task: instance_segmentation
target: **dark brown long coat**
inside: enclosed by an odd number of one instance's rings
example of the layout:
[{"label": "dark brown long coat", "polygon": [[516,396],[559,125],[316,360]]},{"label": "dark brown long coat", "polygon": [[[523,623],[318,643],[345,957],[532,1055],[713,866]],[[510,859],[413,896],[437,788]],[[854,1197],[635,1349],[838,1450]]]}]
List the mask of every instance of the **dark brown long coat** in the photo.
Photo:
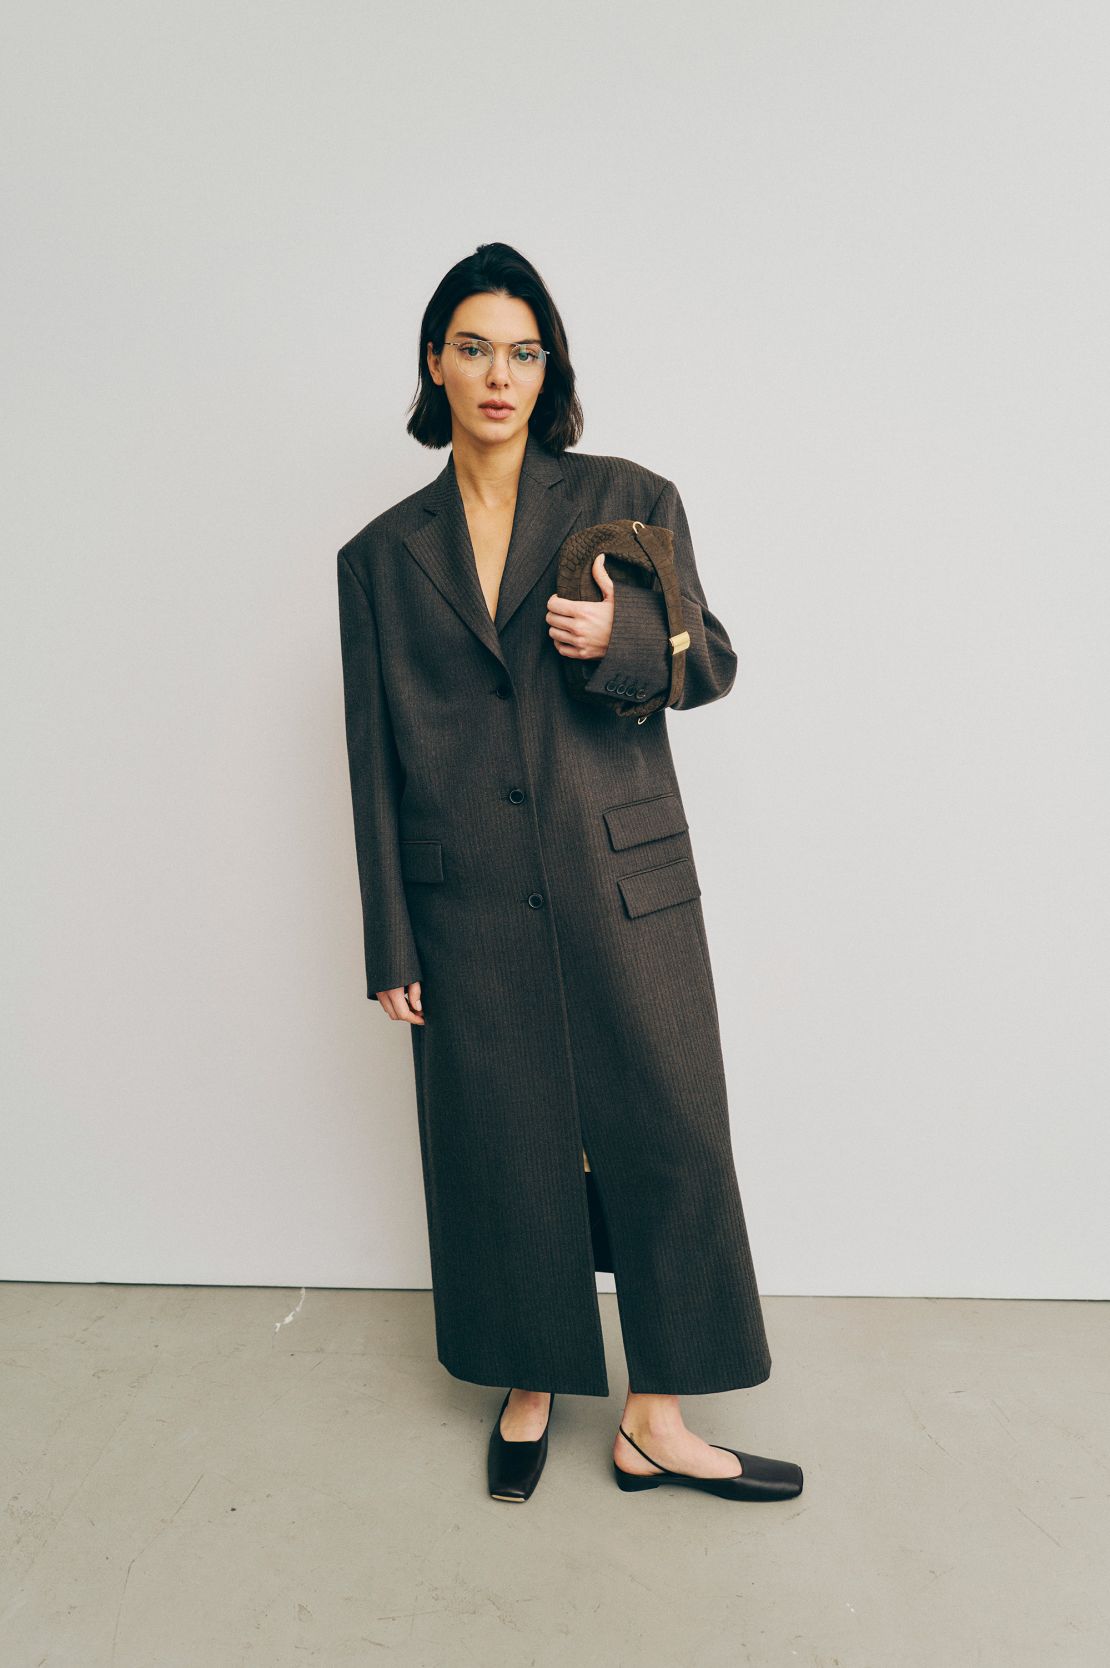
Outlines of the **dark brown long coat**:
[{"label": "dark brown long coat", "polygon": [[[561,543],[573,529],[629,517],[672,527],[689,641],[682,711],[727,695],[738,665],[726,631],[706,603],[681,499],[672,482],[625,458],[566,452],[556,458],[529,435],[495,620],[480,585],[452,456],[431,483],[376,517],[339,551],[338,574],[346,717],[368,994],[421,979],[426,1026],[411,1026],[439,1361],[456,1377],[482,1384],[608,1395],[582,1148],[605,1213],[631,1389],[678,1394],[717,1392],[764,1381],[771,1363],[734,1165],[714,989],[691,839],[669,746],[667,708],[642,722],[570,700],[545,617]],[[591,683],[599,689],[650,693],[668,684],[668,626],[661,594],[618,582],[613,637]]]}]

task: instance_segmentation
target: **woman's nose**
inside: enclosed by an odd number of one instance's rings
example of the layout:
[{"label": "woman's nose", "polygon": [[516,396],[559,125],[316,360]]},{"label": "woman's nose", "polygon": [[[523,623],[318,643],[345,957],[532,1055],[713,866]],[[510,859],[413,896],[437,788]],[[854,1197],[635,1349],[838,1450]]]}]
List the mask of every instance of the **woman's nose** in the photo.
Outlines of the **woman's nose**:
[{"label": "woman's nose", "polygon": [[[510,379],[508,364],[508,348],[504,349],[495,349],[495,357],[487,377],[487,382],[496,386],[506,386]],[[504,353],[504,358],[500,357]]]}]

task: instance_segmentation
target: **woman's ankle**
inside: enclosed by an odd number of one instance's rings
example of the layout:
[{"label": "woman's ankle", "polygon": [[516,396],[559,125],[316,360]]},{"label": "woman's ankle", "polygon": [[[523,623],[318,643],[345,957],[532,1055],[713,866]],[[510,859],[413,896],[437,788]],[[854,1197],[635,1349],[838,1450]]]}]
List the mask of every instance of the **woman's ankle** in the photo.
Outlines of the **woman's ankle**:
[{"label": "woman's ankle", "polygon": [[685,1429],[678,1396],[634,1393],[630,1391],[621,1420],[625,1428],[642,1435],[666,1436]]}]

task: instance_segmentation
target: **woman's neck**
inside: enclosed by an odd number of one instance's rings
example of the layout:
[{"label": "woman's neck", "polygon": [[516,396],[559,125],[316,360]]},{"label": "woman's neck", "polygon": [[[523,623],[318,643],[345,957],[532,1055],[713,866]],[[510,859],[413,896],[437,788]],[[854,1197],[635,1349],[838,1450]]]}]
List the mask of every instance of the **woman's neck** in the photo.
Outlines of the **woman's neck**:
[{"label": "woman's neck", "polygon": [[527,442],[527,428],[518,438],[492,448],[486,448],[471,440],[464,431],[458,430],[453,434],[452,447],[455,474],[461,492],[465,498],[490,509],[501,507],[515,500]]}]

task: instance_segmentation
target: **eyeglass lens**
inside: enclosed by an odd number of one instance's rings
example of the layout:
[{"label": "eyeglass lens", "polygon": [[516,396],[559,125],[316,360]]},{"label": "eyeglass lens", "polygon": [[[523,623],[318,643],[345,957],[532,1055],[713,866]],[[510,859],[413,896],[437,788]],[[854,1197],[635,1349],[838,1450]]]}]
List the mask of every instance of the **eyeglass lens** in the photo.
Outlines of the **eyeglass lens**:
[{"label": "eyeglass lens", "polygon": [[[474,376],[486,373],[495,362],[495,350],[492,344],[482,339],[474,338],[458,340],[450,343],[460,370],[465,374]],[[517,380],[530,380],[540,376],[547,358],[545,351],[530,344],[520,343],[511,345],[508,351],[508,364],[510,375]]]}]

